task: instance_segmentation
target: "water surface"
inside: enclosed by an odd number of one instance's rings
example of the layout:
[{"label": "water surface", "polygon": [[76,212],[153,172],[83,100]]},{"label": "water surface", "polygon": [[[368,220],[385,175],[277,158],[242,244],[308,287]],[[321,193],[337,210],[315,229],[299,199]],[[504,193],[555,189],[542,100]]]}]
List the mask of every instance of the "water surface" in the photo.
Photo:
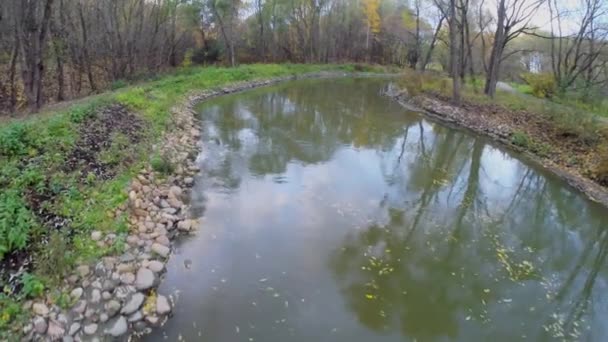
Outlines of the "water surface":
[{"label": "water surface", "polygon": [[200,107],[205,148],[201,156],[203,174],[194,190],[194,208],[203,218],[199,234],[182,242],[171,259],[160,293],[174,293],[177,297],[175,316],[146,340],[175,340],[224,342],[243,341],[281,342],[290,341],[497,341],[608,340],[608,299],[606,257],[608,251],[607,210],[584,199],[561,181],[478,137],[428,121],[417,113],[408,112],[378,93],[391,80],[344,79],[299,81],[218,98]]}]

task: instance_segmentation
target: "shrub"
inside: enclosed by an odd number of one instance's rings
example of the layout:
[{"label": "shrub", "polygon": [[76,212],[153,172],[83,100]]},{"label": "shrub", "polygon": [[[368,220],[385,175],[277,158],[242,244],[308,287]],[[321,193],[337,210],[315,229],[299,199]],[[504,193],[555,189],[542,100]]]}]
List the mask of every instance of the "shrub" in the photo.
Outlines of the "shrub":
[{"label": "shrub", "polygon": [[600,162],[595,171],[594,174],[595,179],[601,184],[605,186],[608,186],[608,156],[605,156],[601,162]]},{"label": "shrub", "polygon": [[28,127],[22,123],[15,123],[0,130],[0,155],[10,157],[28,154],[28,146],[31,142],[28,132]]},{"label": "shrub", "polygon": [[554,78],[552,74],[548,73],[541,73],[537,74],[531,73],[526,73],[521,75],[522,79],[531,87],[531,92],[535,97],[544,98],[552,98],[556,91],[556,83]]},{"label": "shrub", "polygon": [[24,248],[28,240],[29,233],[35,223],[34,217],[28,209],[20,195],[14,190],[0,193],[0,261],[5,253]]},{"label": "shrub", "polygon": [[24,296],[31,298],[39,297],[43,292],[45,288],[44,283],[36,276],[26,272],[22,275],[21,282],[23,286],[21,291]]},{"label": "shrub", "polygon": [[517,146],[527,148],[529,147],[531,142],[529,137],[526,133],[520,131],[514,132],[511,138],[511,143]]},{"label": "shrub", "polygon": [[192,63],[201,65],[205,64],[214,63],[219,61],[220,53],[220,46],[218,42],[213,39],[209,39],[205,41],[205,47],[198,49],[194,50],[190,58]]},{"label": "shrub", "polygon": [[174,171],[174,167],[167,155],[156,154],[151,158],[150,162],[152,167],[154,171],[164,174],[169,174],[173,172]]},{"label": "shrub", "polygon": [[125,80],[121,79],[120,79],[112,82],[110,88],[111,86],[111,90],[117,90],[123,88],[127,86],[127,82]]},{"label": "shrub", "polygon": [[53,282],[60,282],[62,275],[66,274],[73,264],[73,255],[69,243],[70,240],[66,233],[55,230],[51,233],[47,244],[40,249],[37,254],[37,258],[36,273],[41,275]]}]

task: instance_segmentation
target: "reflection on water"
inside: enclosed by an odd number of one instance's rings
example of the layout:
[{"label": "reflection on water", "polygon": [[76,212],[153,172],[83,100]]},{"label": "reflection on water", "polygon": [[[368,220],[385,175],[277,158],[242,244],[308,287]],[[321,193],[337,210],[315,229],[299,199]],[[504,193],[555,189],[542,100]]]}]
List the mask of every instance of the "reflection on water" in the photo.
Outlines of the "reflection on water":
[{"label": "reflection on water", "polygon": [[307,80],[220,98],[201,106],[205,146],[202,158],[204,172],[194,192],[194,205],[204,220],[198,236],[184,242],[173,257],[162,291],[177,293],[176,315],[148,340],[233,341],[364,341],[580,340],[607,341],[605,324],[608,314],[605,258],[608,253],[608,234],[601,223],[608,221],[608,214],[547,174],[522,163],[479,138],[425,120],[419,115],[407,112],[377,94],[389,80]]}]

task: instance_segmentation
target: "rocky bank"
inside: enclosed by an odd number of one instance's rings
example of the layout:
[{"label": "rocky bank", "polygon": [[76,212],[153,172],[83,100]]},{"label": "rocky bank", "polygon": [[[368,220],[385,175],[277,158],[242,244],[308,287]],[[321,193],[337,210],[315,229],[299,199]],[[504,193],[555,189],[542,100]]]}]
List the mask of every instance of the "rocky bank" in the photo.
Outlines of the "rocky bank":
[{"label": "rocky bank", "polygon": [[[172,174],[164,174],[154,171],[151,165],[147,165],[131,182],[128,190],[128,201],[115,211],[114,215],[127,214],[130,232],[124,242],[124,254],[104,257],[96,263],[79,265],[65,281],[63,292],[69,293],[71,305],[65,310],[47,300],[28,301],[23,306],[32,313],[32,319],[23,328],[23,341],[95,341],[128,340],[131,336],[145,334],[164,323],[170,315],[175,302],[171,295],[157,293],[156,289],[162,280],[167,261],[172,252],[172,240],[181,234],[189,234],[199,229],[199,220],[189,217],[190,211],[189,201],[191,189],[200,170],[195,159],[202,148],[200,126],[193,108],[197,103],[216,96],[290,80],[297,77],[291,76],[266,80],[237,83],[221,89],[198,92],[187,97],[185,101],[172,109],[172,123],[153,150],[160,155],[169,159],[174,168]],[[90,238],[100,246],[116,245],[117,234],[93,231]],[[298,78],[345,76],[345,73],[324,72],[303,75]]]}]

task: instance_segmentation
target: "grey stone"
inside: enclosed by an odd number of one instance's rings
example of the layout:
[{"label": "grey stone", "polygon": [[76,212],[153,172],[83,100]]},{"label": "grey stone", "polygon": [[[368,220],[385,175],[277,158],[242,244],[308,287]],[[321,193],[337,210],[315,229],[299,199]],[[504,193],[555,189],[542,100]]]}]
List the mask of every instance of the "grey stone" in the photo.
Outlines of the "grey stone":
[{"label": "grey stone", "polygon": [[74,306],[72,310],[76,313],[81,314],[85,312],[87,306],[87,302],[84,300],[79,300]]},{"label": "grey stone", "polygon": [[165,235],[160,235],[154,240],[158,243],[165,246],[169,247],[171,243],[167,236]]},{"label": "grey stone", "polygon": [[116,268],[117,272],[121,273],[133,272],[135,268],[133,264],[129,263],[120,263]]},{"label": "grey stone", "polygon": [[105,309],[110,318],[114,316],[119,312],[121,308],[121,304],[116,300],[112,300],[105,304]]},{"label": "grey stone", "polygon": [[153,243],[151,247],[151,250],[155,253],[165,258],[169,255],[170,251],[170,248],[157,243]]},{"label": "grey stone", "polygon": [[103,236],[101,232],[99,231],[93,231],[91,234],[91,239],[94,241],[99,241],[102,237]]},{"label": "grey stone", "polygon": [[111,291],[115,289],[116,285],[116,284],[113,280],[109,279],[105,279],[102,285],[102,289],[105,291]]},{"label": "grey stone", "polygon": [[183,190],[180,187],[176,186],[171,186],[170,189],[170,193],[176,197],[178,197],[178,198],[183,194]]},{"label": "grey stone", "polygon": [[153,260],[148,263],[147,268],[156,273],[158,273],[162,272],[164,268],[164,264],[162,262],[155,260]]},{"label": "grey stone", "polygon": [[80,330],[81,326],[81,324],[77,322],[73,322],[75,323],[72,323],[69,329],[68,334],[72,336],[73,336]]},{"label": "grey stone", "polygon": [[129,297],[132,293],[136,292],[136,288],[130,285],[125,285],[123,286],[117,287],[114,293],[115,297],[118,299],[125,299]]},{"label": "grey stone", "polygon": [[158,324],[160,320],[159,317],[155,316],[146,316],[145,319],[149,324],[154,326]]},{"label": "grey stone", "polygon": [[133,294],[125,304],[120,311],[122,314],[129,315],[131,314],[140,308],[143,303],[145,299],[145,298],[144,294],[138,292],[134,294]]},{"label": "grey stone", "polygon": [[192,186],[194,183],[194,179],[191,177],[186,177],[184,180],[185,185],[190,186]]},{"label": "grey stone", "polygon": [[187,220],[180,221],[178,222],[177,227],[180,231],[184,231],[186,232],[191,230],[193,226],[193,224],[192,220],[186,219]]},{"label": "grey stone", "polygon": [[68,317],[64,314],[60,313],[59,315],[58,313],[56,320],[64,326],[67,326],[68,322]]},{"label": "grey stone", "polygon": [[101,291],[98,289],[96,288],[92,290],[90,300],[91,303],[96,304],[100,302],[101,300]]},{"label": "grey stone", "polygon": [[71,291],[70,295],[72,299],[76,300],[80,299],[82,295],[84,290],[80,287],[78,287]]},{"label": "grey stone", "polygon": [[143,314],[141,310],[139,310],[129,316],[128,318],[128,322],[134,322],[141,321],[143,318]]},{"label": "grey stone", "polygon": [[155,281],[155,276],[153,272],[146,268],[142,267],[138,270],[136,278],[136,283],[135,285],[138,290],[145,290],[150,288],[154,285]]},{"label": "grey stone", "polygon": [[48,325],[47,331],[47,335],[53,340],[61,338],[65,333],[65,329],[57,322],[51,320]]},{"label": "grey stone", "polygon": [[62,338],[62,342],[74,342],[74,338],[71,336],[65,336]]},{"label": "grey stone", "polygon": [[83,330],[86,335],[92,335],[96,333],[98,328],[98,326],[96,323],[92,323],[84,326]]},{"label": "grey stone", "polygon": [[110,292],[109,291],[105,291],[103,292],[102,293],[102,299],[106,300],[106,301],[112,298],[112,296]]},{"label": "grey stone", "polygon": [[126,272],[128,273],[123,273],[120,277],[120,279],[121,283],[125,284],[130,285],[134,283],[136,278],[134,274],[130,272]]},{"label": "grey stone", "polygon": [[134,330],[138,332],[143,332],[148,330],[147,324],[143,321],[139,321],[134,324]]},{"label": "grey stone", "polygon": [[171,312],[171,306],[167,298],[168,297],[166,297],[162,295],[158,295],[156,301],[156,311],[159,315],[163,315],[167,314]]},{"label": "grey stone", "polygon": [[45,318],[38,316],[33,320],[33,323],[34,329],[37,333],[42,334],[46,333],[48,326],[48,325]]},{"label": "grey stone", "polygon": [[101,313],[99,317],[99,321],[102,323],[104,323],[109,320],[110,317],[105,313]]},{"label": "grey stone", "polygon": [[118,337],[123,335],[127,332],[128,328],[128,324],[126,319],[124,316],[120,316],[112,322],[108,322],[108,329],[106,329],[105,333],[109,335],[114,337]]},{"label": "grey stone", "polygon": [[126,252],[120,257],[120,261],[123,263],[127,263],[135,260],[135,255],[134,257],[132,253]]},{"label": "grey stone", "polygon": [[78,274],[82,277],[83,277],[87,276],[90,272],[90,267],[87,265],[79,265],[76,270]]},{"label": "grey stone", "polygon": [[38,315],[44,316],[48,315],[49,311],[48,307],[43,303],[34,303],[33,306],[33,312]]}]

